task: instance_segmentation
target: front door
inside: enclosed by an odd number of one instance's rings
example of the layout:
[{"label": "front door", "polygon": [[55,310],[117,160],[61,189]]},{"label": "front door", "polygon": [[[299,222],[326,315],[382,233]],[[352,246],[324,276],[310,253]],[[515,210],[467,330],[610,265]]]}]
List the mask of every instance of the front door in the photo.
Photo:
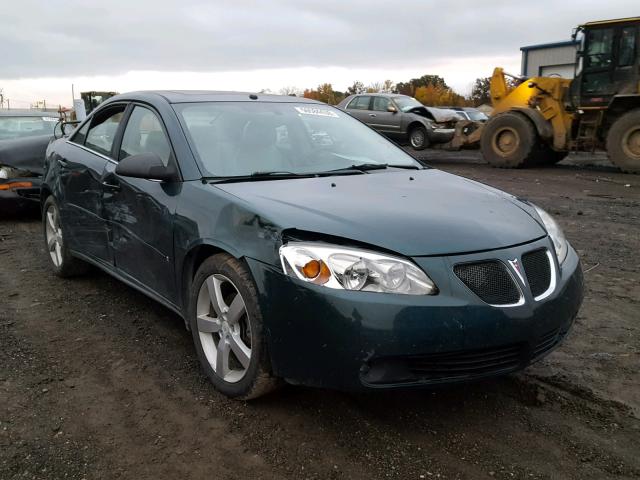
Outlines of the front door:
[{"label": "front door", "polygon": [[371,126],[380,132],[391,136],[399,134],[401,129],[401,115],[397,109],[395,112],[390,112],[389,107],[394,106],[392,102],[389,98],[381,96],[374,96],[372,108],[374,116],[370,122]]},{"label": "front door", "polygon": [[[176,303],[173,242],[173,220],[180,183],[170,183],[137,178],[124,177],[115,173],[116,163],[108,163],[103,176],[103,211],[111,232],[115,264],[118,270],[130,279],[143,285],[171,302]],[[151,109],[141,105],[134,105],[128,117],[117,156],[117,161],[136,154],[151,152],[157,154],[166,165],[175,161],[166,132],[157,114]]]}]

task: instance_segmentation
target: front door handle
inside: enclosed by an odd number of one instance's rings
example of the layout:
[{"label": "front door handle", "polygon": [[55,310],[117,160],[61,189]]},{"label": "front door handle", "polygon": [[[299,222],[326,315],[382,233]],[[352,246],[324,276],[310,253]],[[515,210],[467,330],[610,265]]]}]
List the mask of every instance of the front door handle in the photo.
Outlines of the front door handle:
[{"label": "front door handle", "polygon": [[372,117],[376,117],[377,115],[373,113],[370,113],[369,116]]},{"label": "front door handle", "polygon": [[102,184],[103,187],[108,190],[112,191],[116,191],[120,190],[120,185],[107,182],[108,181],[103,181]]}]

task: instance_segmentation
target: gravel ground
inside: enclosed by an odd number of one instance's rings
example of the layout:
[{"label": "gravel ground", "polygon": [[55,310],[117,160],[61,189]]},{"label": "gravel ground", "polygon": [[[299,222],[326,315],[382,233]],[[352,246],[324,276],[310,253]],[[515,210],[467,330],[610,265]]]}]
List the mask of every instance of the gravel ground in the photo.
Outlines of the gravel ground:
[{"label": "gravel ground", "polygon": [[553,213],[582,257],[586,280],[586,298],[574,329],[563,346],[544,360],[521,374],[459,387],[429,391],[359,395],[291,386],[253,403],[230,401],[215,392],[199,369],[189,334],[177,316],[98,270],[75,280],[58,280],[48,269],[37,215],[0,218],[0,479],[155,479],[159,478],[296,479],[489,479],[493,478],[558,479],[640,478],[640,261],[640,177],[617,173],[602,156],[571,156],[556,168],[512,171],[492,169],[481,163],[477,152],[425,152],[419,155],[438,168],[482,181],[536,202]]}]

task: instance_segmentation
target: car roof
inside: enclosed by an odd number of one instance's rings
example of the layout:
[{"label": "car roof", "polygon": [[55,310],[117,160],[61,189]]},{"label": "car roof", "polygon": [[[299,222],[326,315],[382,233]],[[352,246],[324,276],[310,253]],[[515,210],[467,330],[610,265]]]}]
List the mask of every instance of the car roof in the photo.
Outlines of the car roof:
[{"label": "car roof", "polygon": [[23,117],[27,116],[38,117],[58,117],[58,113],[50,111],[44,111],[29,109],[0,109],[0,117],[9,117],[18,116]]},{"label": "car roof", "polygon": [[[134,100],[158,101],[159,99],[163,99],[169,103],[214,102],[253,102],[304,103],[323,104],[322,102],[302,97],[261,93],[228,91],[186,90],[155,90],[153,91],[138,91],[120,94],[110,98],[105,103],[112,103],[113,101]],[[253,95],[258,98],[252,98]]]}]

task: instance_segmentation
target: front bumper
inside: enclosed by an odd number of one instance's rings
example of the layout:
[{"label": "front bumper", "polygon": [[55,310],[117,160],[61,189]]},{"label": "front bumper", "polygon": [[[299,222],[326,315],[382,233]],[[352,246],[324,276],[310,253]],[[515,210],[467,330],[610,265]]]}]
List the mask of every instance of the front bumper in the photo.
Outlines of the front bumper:
[{"label": "front bumper", "polygon": [[451,141],[455,133],[455,129],[441,128],[436,128],[429,131],[429,139],[431,144],[447,143],[447,142]]},{"label": "front bumper", "polygon": [[[485,303],[468,289],[452,272],[453,264],[488,259],[510,260],[539,247],[553,248],[548,237],[521,246],[476,254],[442,257],[417,257],[412,259],[424,269],[440,288],[436,296],[416,296],[335,290],[302,282],[284,275],[280,269],[252,259],[247,259],[258,288],[272,364],[275,374],[295,383],[349,390],[419,386],[456,382],[512,372],[521,369],[547,354],[560,343],[569,330],[581,304],[583,295],[583,278],[578,257],[572,247],[558,275],[555,291],[543,300],[535,301],[526,290],[524,304],[513,307],[494,307]],[[471,366],[463,375],[448,376],[420,373],[420,368],[443,362]]]}]

